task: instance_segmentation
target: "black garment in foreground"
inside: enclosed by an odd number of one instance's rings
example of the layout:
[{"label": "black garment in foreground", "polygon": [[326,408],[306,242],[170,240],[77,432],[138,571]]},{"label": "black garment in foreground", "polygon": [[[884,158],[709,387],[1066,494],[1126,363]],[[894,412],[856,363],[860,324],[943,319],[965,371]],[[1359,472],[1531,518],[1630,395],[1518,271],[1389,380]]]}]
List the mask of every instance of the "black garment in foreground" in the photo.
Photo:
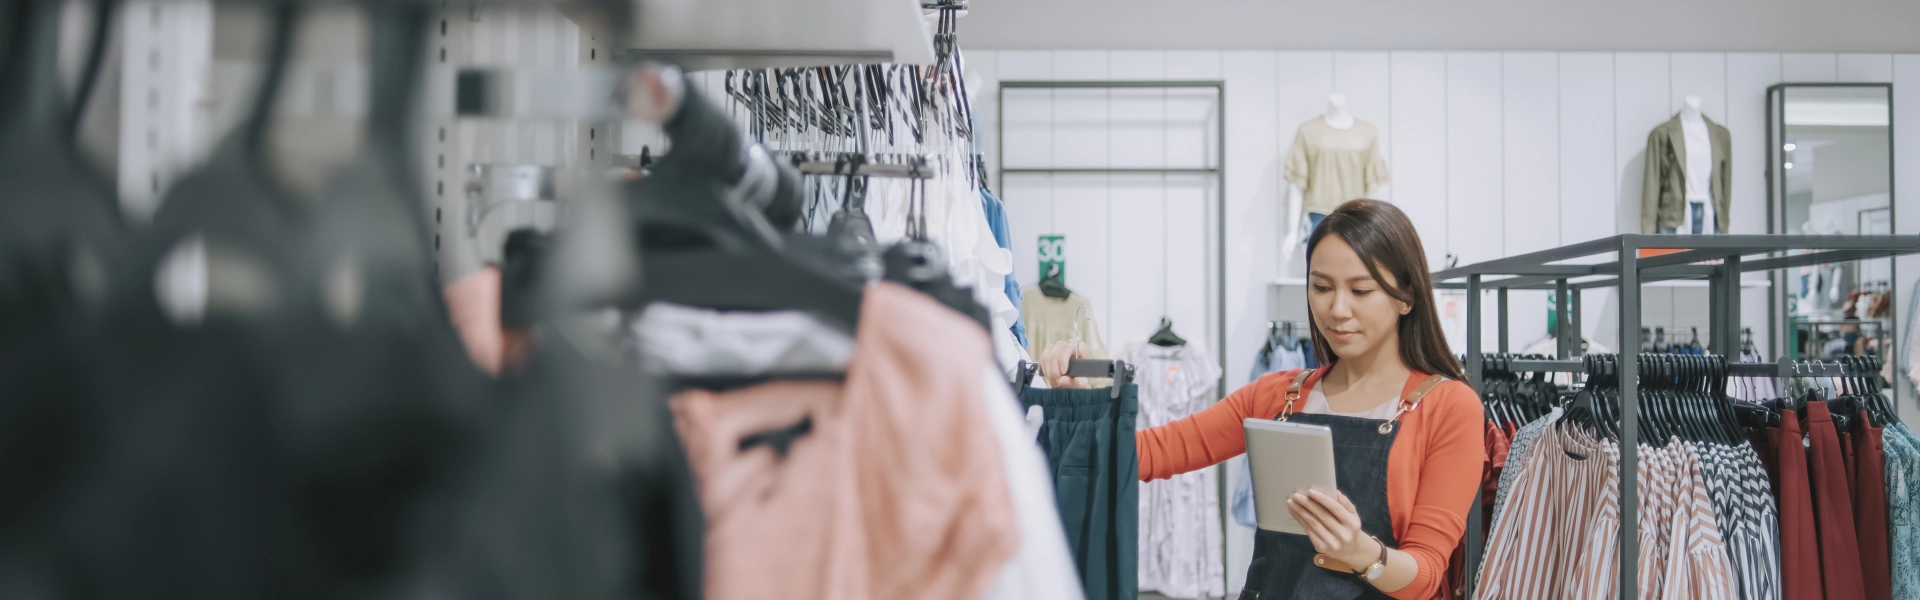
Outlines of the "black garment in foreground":
[{"label": "black garment in foreground", "polygon": [[1137,594],[1139,464],[1134,435],[1137,410],[1137,386],[1128,384],[1115,399],[1110,388],[1088,389],[1028,389],[1021,392],[1023,406],[1040,406],[1045,419],[1037,440],[1047,456],[1066,533],[1088,600],[1136,600]]}]

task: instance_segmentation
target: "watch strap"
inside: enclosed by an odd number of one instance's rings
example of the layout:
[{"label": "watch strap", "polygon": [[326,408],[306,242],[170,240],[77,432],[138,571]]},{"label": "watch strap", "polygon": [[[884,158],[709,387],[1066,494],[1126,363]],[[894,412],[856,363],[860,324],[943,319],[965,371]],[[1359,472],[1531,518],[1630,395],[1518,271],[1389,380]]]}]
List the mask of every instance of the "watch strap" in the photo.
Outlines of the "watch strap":
[{"label": "watch strap", "polygon": [[1366,577],[1367,573],[1372,571],[1376,567],[1380,567],[1383,573],[1388,559],[1387,547],[1381,542],[1377,536],[1371,536],[1374,540],[1381,550],[1377,562],[1367,566],[1365,569],[1357,573],[1364,578],[1371,579]]}]

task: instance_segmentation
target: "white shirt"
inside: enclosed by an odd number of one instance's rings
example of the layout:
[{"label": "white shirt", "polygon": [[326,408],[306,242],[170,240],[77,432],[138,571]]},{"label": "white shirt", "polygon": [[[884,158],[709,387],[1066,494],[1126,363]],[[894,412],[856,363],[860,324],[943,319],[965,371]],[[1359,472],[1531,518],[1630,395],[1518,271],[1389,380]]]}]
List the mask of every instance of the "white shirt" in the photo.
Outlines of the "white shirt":
[{"label": "white shirt", "polygon": [[[1688,205],[1703,204],[1701,219],[1701,232],[1706,235],[1715,233],[1717,221],[1711,196],[1710,187],[1713,166],[1711,138],[1703,116],[1698,114],[1688,115],[1683,113],[1681,117],[1686,156],[1682,157],[1684,162],[1685,200]],[[1683,221],[1677,233],[1691,234],[1693,230],[1693,212],[1690,205],[1683,213]]]},{"label": "white shirt", "polygon": [[[1139,531],[1137,579],[1140,591],[1155,591],[1172,598],[1222,597],[1226,595],[1221,523],[1216,470],[1209,468],[1177,475],[1169,479],[1139,484]],[[1137,367],[1135,382],[1139,386],[1137,428],[1145,429],[1183,418],[1210,406],[1215,399],[1212,393],[1223,371],[1198,343],[1170,348],[1135,342],[1118,358]]]},{"label": "white shirt", "polygon": [[1388,420],[1395,417],[1397,410],[1397,397],[1381,402],[1378,406],[1364,411],[1354,412],[1338,412],[1332,411],[1327,399],[1319,385],[1315,385],[1310,392],[1305,405],[1299,412],[1306,414],[1318,414],[1378,420]]}]

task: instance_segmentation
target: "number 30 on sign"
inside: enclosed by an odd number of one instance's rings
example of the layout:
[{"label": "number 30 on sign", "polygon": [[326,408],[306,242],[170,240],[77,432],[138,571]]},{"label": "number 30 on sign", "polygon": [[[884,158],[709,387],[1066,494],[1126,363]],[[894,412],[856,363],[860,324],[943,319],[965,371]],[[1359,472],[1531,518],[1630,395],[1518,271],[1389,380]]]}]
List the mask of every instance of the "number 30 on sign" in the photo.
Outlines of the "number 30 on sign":
[{"label": "number 30 on sign", "polygon": [[1038,265],[1041,278],[1056,277],[1064,282],[1065,255],[1064,235],[1040,235],[1038,239]]}]

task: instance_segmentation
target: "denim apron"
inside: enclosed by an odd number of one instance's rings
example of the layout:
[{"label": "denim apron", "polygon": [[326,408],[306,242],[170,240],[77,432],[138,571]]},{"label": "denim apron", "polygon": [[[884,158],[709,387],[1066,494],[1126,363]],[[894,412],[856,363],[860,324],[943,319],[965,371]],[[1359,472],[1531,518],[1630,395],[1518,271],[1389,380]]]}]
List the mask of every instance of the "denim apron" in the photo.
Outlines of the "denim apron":
[{"label": "denim apron", "polygon": [[[1400,409],[1392,421],[1317,414],[1292,414],[1292,409],[1302,393],[1303,378],[1309,389],[1325,373],[1325,368],[1299,374],[1286,392],[1286,406],[1274,419],[1294,423],[1330,427],[1334,449],[1337,488],[1353,503],[1365,534],[1376,537],[1385,547],[1397,548],[1386,500],[1386,476],[1389,454],[1398,433],[1398,416],[1417,406],[1421,398],[1444,379],[1435,374],[1400,400]],[[1317,553],[1308,536],[1259,529],[1241,600],[1280,600],[1287,599],[1344,600],[1355,599],[1386,600],[1390,598],[1358,575],[1324,568],[1316,564]],[[1353,566],[1362,569],[1373,563]]]}]

